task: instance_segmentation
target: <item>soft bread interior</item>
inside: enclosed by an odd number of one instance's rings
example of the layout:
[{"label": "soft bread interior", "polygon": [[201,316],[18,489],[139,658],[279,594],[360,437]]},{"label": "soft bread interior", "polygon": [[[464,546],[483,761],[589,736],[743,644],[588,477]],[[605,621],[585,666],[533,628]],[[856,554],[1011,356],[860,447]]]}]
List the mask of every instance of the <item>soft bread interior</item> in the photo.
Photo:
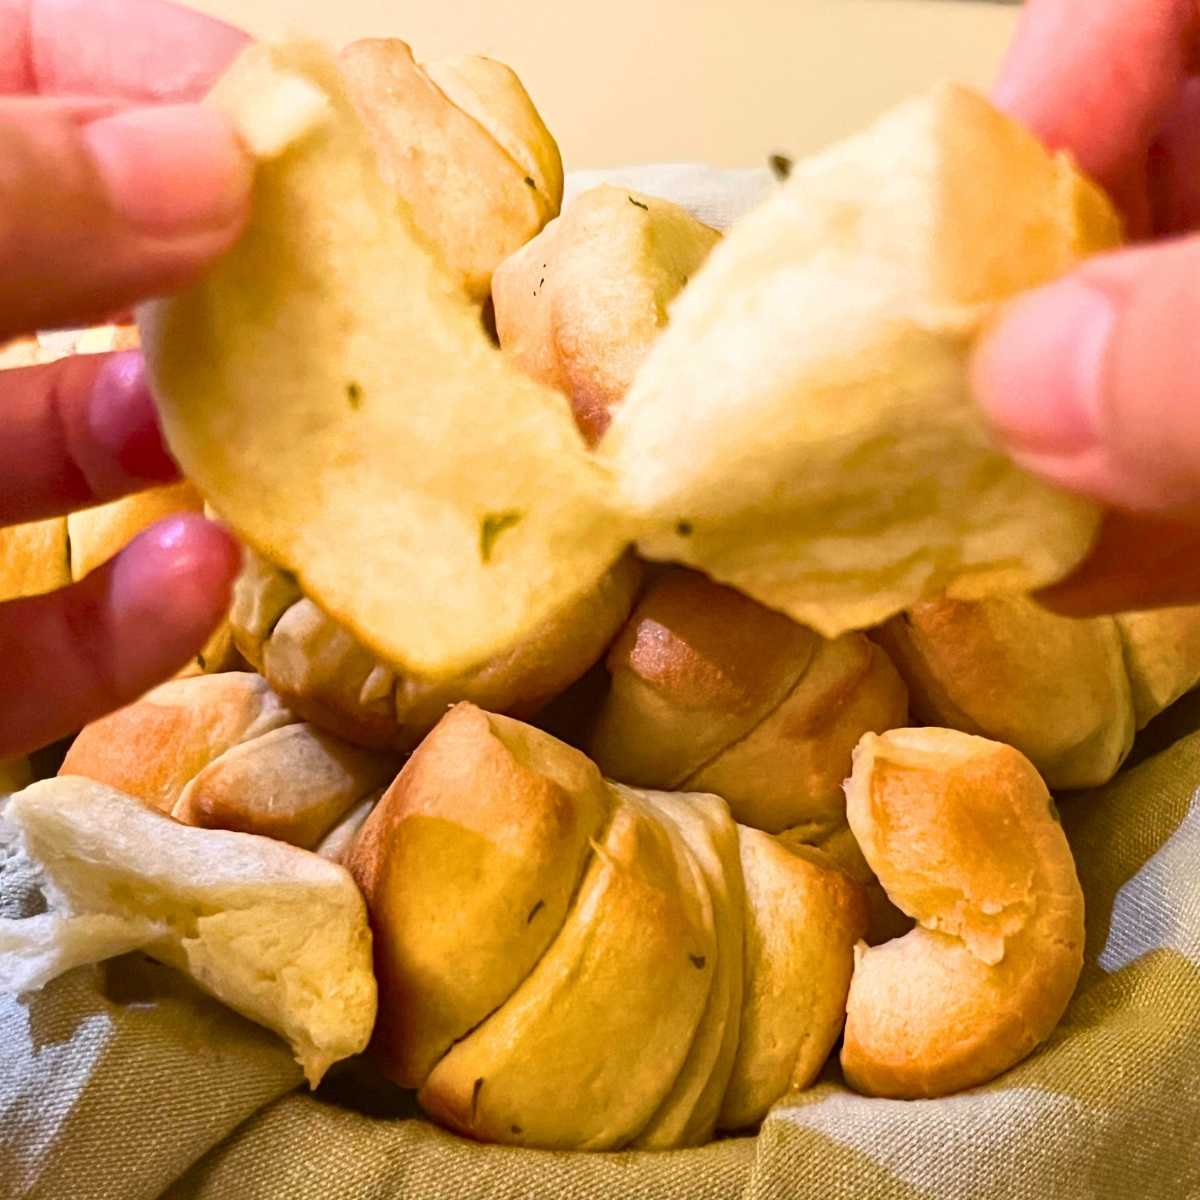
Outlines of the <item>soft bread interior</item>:
[{"label": "soft bread interior", "polygon": [[364,1050],[376,1015],[376,989],[371,967],[371,938],[362,897],[343,868],[292,846],[252,835],[188,828],[103,785],[75,776],[35,784],[8,800],[3,813],[6,837],[41,871],[48,911],[22,919],[0,919],[0,977],[4,990],[17,994],[38,988],[69,969],[137,949],[190,975],[198,985],[239,1013],[279,1033],[289,1044],[313,1087],[334,1062]]}]

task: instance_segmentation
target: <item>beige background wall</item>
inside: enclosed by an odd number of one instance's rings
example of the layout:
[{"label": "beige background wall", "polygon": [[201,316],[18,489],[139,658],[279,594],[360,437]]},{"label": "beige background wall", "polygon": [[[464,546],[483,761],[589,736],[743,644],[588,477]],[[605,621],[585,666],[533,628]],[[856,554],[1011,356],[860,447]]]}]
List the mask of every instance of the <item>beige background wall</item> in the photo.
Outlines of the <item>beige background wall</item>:
[{"label": "beige background wall", "polygon": [[569,168],[655,161],[705,161],[723,165],[758,165],[772,151],[801,154],[856,128],[889,103],[946,76],[986,87],[1000,59],[1016,17],[1011,7],[940,0],[587,0],[192,0],[194,6],[236,22],[260,35],[297,30],[339,42],[366,35],[399,35],[412,44],[419,59],[472,51],[499,58],[517,69],[560,142]]}]

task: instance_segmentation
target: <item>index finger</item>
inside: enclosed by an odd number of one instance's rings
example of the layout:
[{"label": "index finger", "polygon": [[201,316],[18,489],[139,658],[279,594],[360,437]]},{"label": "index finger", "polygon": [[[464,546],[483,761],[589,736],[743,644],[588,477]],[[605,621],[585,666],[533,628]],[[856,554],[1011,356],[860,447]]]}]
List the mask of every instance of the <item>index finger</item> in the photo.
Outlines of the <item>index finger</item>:
[{"label": "index finger", "polygon": [[0,0],[0,94],[97,95],[140,101],[188,101],[202,98],[249,39],[234,27],[163,0]]},{"label": "index finger", "polygon": [[1149,147],[1171,111],[1194,61],[1200,34],[1200,5],[1191,0],[1028,0],[993,94],[997,103],[1033,131],[1051,148],[1070,150],[1085,170],[1118,194],[1130,173],[1144,167]]}]

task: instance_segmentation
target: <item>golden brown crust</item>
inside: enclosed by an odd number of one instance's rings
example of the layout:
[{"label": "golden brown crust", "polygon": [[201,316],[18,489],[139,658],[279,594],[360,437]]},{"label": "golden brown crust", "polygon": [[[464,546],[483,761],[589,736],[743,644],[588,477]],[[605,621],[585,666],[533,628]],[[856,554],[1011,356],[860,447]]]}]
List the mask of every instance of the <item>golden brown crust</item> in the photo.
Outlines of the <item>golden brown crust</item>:
[{"label": "golden brown crust", "polygon": [[248,673],[234,672],[171,681],[151,691],[142,699],[85,727],[69,749],[58,774],[83,776],[105,784],[165,813],[171,812],[187,784],[206,766],[235,745],[297,721],[261,677]]},{"label": "golden brown crust", "polygon": [[313,850],[336,824],[366,797],[375,794],[393,778],[397,769],[395,760],[359,749],[303,723],[276,728],[250,741],[232,747],[198,772],[187,784],[171,814],[185,824],[257,834]]},{"label": "golden brown crust", "polygon": [[925,723],[942,725],[1006,742],[1028,756],[1052,788],[1099,786],[1113,776],[1132,746],[1134,716],[1120,638],[1112,618],[1075,620],[1054,615],[1027,598],[1013,598],[978,601],[937,600],[919,604],[910,612],[887,623],[877,634],[908,685],[914,715]]},{"label": "golden brown crust", "polygon": [[167,487],[151,489],[96,507],[70,514],[67,518],[72,578],[79,580],[112,557],[137,535],[162,518],[180,513],[199,513],[203,511],[203,500],[192,484],[184,481]]},{"label": "golden brown crust", "polygon": [[535,729],[462,703],[451,710],[420,746],[365,824],[346,863],[366,897],[375,935],[375,962],[382,1000],[372,1051],[385,1071],[402,1086],[419,1087],[448,1048],[509,998],[556,934],[612,802],[598,772],[584,756]]},{"label": "golden brown crust", "polygon": [[676,570],[663,573],[647,591],[607,657],[612,683],[593,725],[588,749],[609,776],[639,786],[716,792],[728,802],[737,821],[775,833],[805,823],[810,841],[844,823],[843,781],[849,772],[851,750],[865,731],[881,731],[903,723],[907,714],[906,689],[886,655],[859,633],[829,641],[739,594],[692,572]]},{"label": "golden brown crust", "polygon": [[744,896],[737,827],[723,801],[717,796],[643,791],[638,793],[663,819],[677,827],[702,874],[712,902],[715,939],[711,987],[707,1003],[685,1061],[671,1089],[657,1111],[631,1144],[634,1148],[667,1149],[704,1144],[712,1139],[723,1099],[733,1071],[740,1039],[744,984]]},{"label": "golden brown crust", "polygon": [[943,1095],[986,1082],[1024,1057],[1050,1034],[1070,999],[1082,965],[1083,899],[1069,848],[1044,784],[1029,760],[1012,748],[949,729],[912,729],[863,738],[847,790],[849,822],[867,860],[894,901],[920,923],[908,935],[873,949],[861,948],[850,992],[841,1064],[850,1084],[867,1094],[906,1098]]},{"label": "golden brown crust", "polygon": [[1137,725],[1140,729],[1200,682],[1200,606],[1183,606],[1144,612],[1120,614],[1115,619],[1123,643]]},{"label": "golden brown crust", "polygon": [[[0,529],[0,601],[42,594],[62,588],[80,580],[115,555],[140,533],[162,518],[178,513],[203,511],[203,502],[193,486],[187,482],[152,489],[61,517]],[[178,674],[212,673],[237,669],[240,663],[227,622],[222,622],[200,654]],[[97,349],[105,349],[121,331],[103,328],[87,332],[102,340]]]},{"label": "golden brown crust", "polygon": [[588,751],[607,774],[629,785],[673,789],[735,740],[747,734],[786,697],[814,655],[818,639],[812,632],[732,591],[691,572],[673,571],[662,575],[647,591],[607,656],[613,686],[597,718]]},{"label": "golden brown crust", "polygon": [[809,1087],[825,1062],[841,1031],[853,965],[853,947],[867,928],[867,905],[862,889],[816,849],[792,846],[743,825],[738,831],[745,890],[745,991],[739,1048],[720,1114],[720,1127],[730,1131],[753,1127],[787,1090]]},{"label": "golden brown crust", "polygon": [[[465,110],[414,61],[410,47],[396,39],[369,39],[350,44],[338,60],[343,80],[375,145],[384,179],[407,201],[419,231],[439,249],[449,269],[469,297],[480,302],[488,297],[492,272],[501,261],[533,237],[558,209],[552,192],[544,192],[529,173],[535,167],[519,164],[507,147],[528,137],[537,140],[526,156],[543,164],[548,180],[558,151],[541,121],[530,122],[526,108],[533,108],[515,75],[486,71],[487,102],[495,122],[504,119],[510,106],[521,121],[499,141],[477,118],[478,103]],[[462,68],[453,65],[439,73],[448,90],[468,99]],[[496,97],[506,91],[511,93],[503,112]],[[483,71],[472,80],[477,85],[484,83]]]},{"label": "golden brown crust", "polygon": [[501,344],[531,376],[563,391],[570,397],[580,429],[593,445],[599,440],[655,339],[667,323],[669,304],[701,265],[721,236],[672,202],[618,188],[603,185],[579,196],[562,216],[498,267],[492,280],[497,330]]},{"label": "golden brown crust", "polygon": [[396,673],[298,591],[294,579],[248,551],[244,570],[236,585],[230,620],[238,648],[297,713],[323,728],[364,746],[402,751],[413,749],[453,703],[466,700],[493,711],[529,717],[580,677],[600,657],[631,609],[640,581],[640,566],[632,556],[625,556],[591,591],[553,616],[536,635],[468,675],[434,684]]},{"label": "golden brown crust", "polygon": [[67,586],[72,582],[66,517],[58,517],[0,528],[0,601],[18,599],[42,594]]},{"label": "golden brown crust", "polygon": [[517,76],[507,65],[486,57],[469,55],[440,59],[424,65],[423,69],[449,99],[483,126],[527,174],[523,182],[533,179],[533,185],[545,202],[551,216],[561,208],[564,184],[563,166],[558,146]]},{"label": "golden brown crust", "polygon": [[627,788],[614,793],[613,816],[588,866],[578,896],[552,945],[500,1010],[461,1041],[437,1064],[418,1096],[429,1114],[456,1130],[482,1140],[555,1148],[610,1149],[627,1144],[657,1111],[682,1067],[711,989],[715,944],[711,902],[681,839]]},{"label": "golden brown crust", "polygon": [[831,641],[819,641],[813,658],[786,699],[743,739],[735,742],[684,783],[688,789],[717,792],[727,800],[738,822],[769,832],[802,830],[805,841],[817,841],[845,824],[845,803],[842,785],[849,772],[852,752],[864,732],[882,732],[906,723],[907,690],[887,655],[861,634],[848,634]]}]

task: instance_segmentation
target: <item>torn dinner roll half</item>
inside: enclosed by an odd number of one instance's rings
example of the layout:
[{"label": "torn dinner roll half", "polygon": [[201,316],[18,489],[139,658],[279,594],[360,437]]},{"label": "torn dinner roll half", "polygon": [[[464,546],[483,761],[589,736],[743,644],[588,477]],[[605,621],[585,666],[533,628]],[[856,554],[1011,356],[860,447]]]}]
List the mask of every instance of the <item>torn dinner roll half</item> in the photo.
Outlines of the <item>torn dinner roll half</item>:
[{"label": "torn dinner roll half", "polygon": [[1107,197],[1064,155],[1050,154],[1030,133],[969,89],[946,84],[896,108],[863,132],[795,166],[785,184],[729,231],[672,307],[671,321],[648,355],[598,451],[615,473],[624,507],[644,523],[638,546],[650,558],[687,563],[830,637],[875,624],[925,598],[944,593],[964,597],[1031,590],[1065,576],[1090,550],[1100,521],[1095,504],[1052,488],[1016,467],[995,445],[969,391],[968,367],[975,340],[1004,302],[1067,271],[1088,255],[1118,245],[1121,221]]},{"label": "torn dinner roll half", "polygon": [[376,1013],[376,988],[371,969],[371,939],[362,898],[343,868],[312,854],[264,837],[187,827],[102,784],[75,777],[37,783],[8,800],[4,813],[7,833],[44,876],[47,911],[21,919],[0,919],[0,976],[5,990],[18,994],[37,989],[68,969],[138,949],[188,974],[200,987],[248,1018],[275,1031],[288,1042],[314,1088],[330,1065],[365,1048]]}]

